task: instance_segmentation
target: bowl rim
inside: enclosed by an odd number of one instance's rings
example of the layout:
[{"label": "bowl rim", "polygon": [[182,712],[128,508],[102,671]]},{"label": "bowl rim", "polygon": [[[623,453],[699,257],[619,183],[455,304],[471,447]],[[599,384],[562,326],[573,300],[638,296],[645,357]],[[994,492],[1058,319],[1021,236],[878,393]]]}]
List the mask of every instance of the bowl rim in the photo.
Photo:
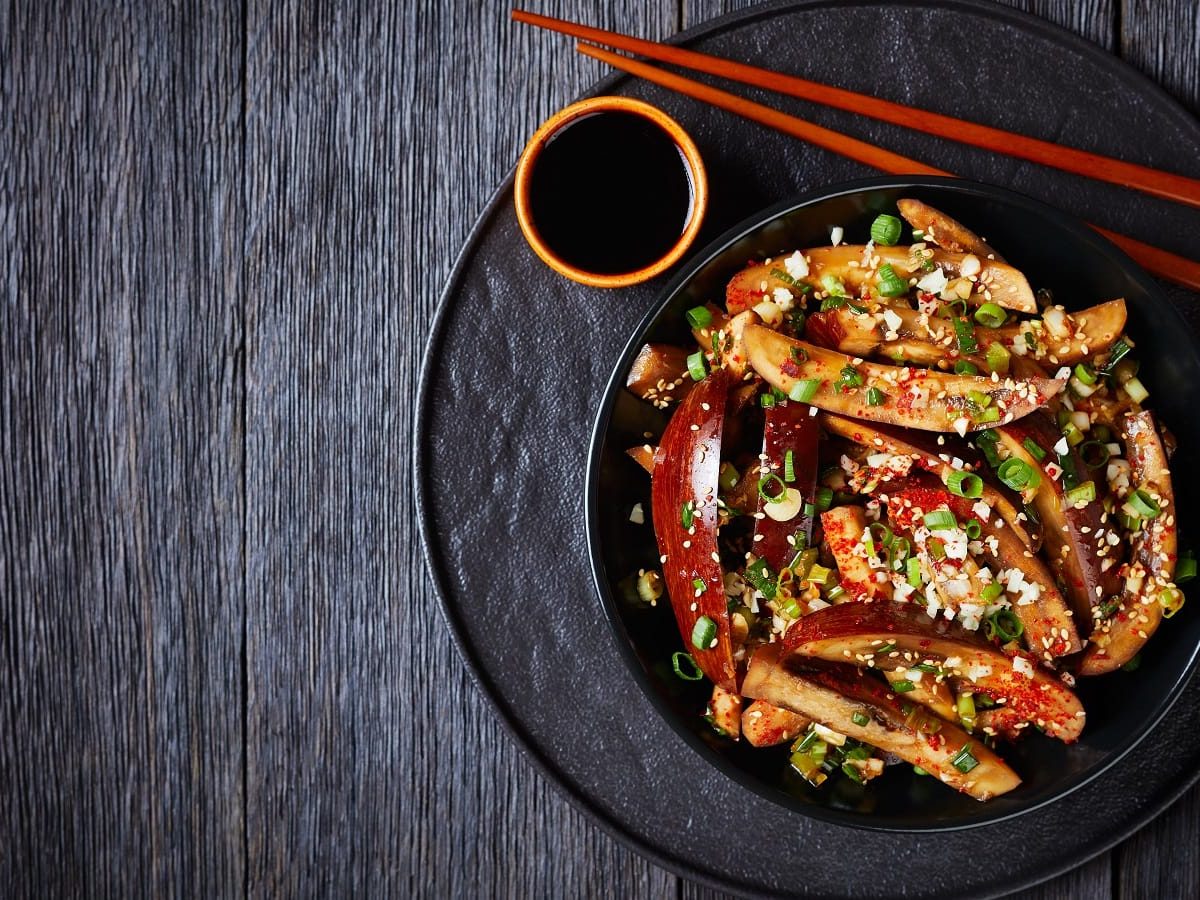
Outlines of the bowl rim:
[{"label": "bowl rim", "polygon": [[600,526],[599,466],[616,399],[624,389],[624,379],[645,335],[677,293],[718,254],[789,213],[836,198],[885,189],[910,188],[948,189],[970,196],[983,196],[1023,208],[1076,235],[1082,242],[1111,257],[1144,290],[1175,318],[1178,327],[1187,331],[1191,328],[1157,283],[1122,250],[1074,216],[1044,202],[1007,188],[960,177],[887,175],[840,182],[806,191],[747,217],[705,246],[664,286],[625,344],[606,383],[589,442],[585,482],[585,535],[594,588],[617,649],[641,691],[675,733],[717,771],[765,799],[798,814],[842,827],[899,834],[931,834],[964,831],[1009,821],[1059,801],[1102,776],[1134,750],[1171,710],[1197,669],[1200,647],[1193,647],[1189,659],[1144,725],[1101,763],[1067,781],[1063,788],[1036,802],[1014,809],[972,817],[969,821],[916,825],[874,822],[868,814],[843,811],[800,801],[729,763],[684,723],[655,687],[626,635],[618,604],[610,589],[603,559]]}]

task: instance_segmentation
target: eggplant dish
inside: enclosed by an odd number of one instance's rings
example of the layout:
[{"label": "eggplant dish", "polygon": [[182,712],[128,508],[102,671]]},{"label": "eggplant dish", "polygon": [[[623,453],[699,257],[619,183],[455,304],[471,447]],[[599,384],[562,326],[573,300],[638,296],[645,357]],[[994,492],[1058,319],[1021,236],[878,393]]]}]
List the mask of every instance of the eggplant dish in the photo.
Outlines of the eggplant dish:
[{"label": "eggplant dish", "polygon": [[1195,576],[1195,561],[1178,553],[1176,512],[1168,463],[1174,440],[1147,408],[1122,298],[1070,313],[961,223],[913,199],[872,222],[867,244],[814,247],[749,265],[730,280],[723,300],[686,311],[692,346],[644,345],[628,376],[627,389],[671,416],[658,442],[629,449],[629,455],[651,478],[650,518],[639,503],[630,516],[655,531],[661,568],[632,573],[624,586],[635,603],[670,601],[683,643],[672,659],[675,676],[713,684],[705,717],[725,738],[759,747],[790,744],[790,764],[814,786],[836,777],[865,783],[901,763],[982,801],[1018,787],[1021,777],[1003,759],[1004,746],[1032,729],[1071,744],[1085,729],[1086,712],[1074,689],[1077,679],[1136,668],[1142,647],[1185,600],[1177,584]]}]

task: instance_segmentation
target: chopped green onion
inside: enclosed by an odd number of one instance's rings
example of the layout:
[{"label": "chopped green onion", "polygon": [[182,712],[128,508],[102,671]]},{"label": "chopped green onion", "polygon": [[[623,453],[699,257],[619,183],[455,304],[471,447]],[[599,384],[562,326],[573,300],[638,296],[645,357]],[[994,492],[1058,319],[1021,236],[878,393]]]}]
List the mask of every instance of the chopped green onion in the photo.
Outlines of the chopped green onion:
[{"label": "chopped green onion", "polygon": [[1035,489],[1040,483],[1040,476],[1027,462],[1015,457],[1011,457],[1000,465],[997,471],[997,476],[1005,485],[1014,490],[1019,491],[1027,489]]},{"label": "chopped green onion", "polygon": [[1067,491],[1064,498],[1071,504],[1088,503],[1092,502],[1096,499],[1097,495],[1095,483],[1089,480],[1078,485]]},{"label": "chopped green onion", "polygon": [[687,356],[687,366],[689,373],[693,380],[700,381],[704,379],[707,373],[707,370],[704,353],[700,351]]},{"label": "chopped green onion", "polygon": [[986,430],[978,433],[975,440],[976,445],[984,455],[987,461],[993,468],[997,467],[1002,463],[996,448],[999,439],[997,434],[994,431]]},{"label": "chopped green onion", "polygon": [[672,656],[672,667],[675,675],[684,681],[700,681],[703,676],[702,672],[692,656],[684,651],[677,651]]},{"label": "chopped green onion", "polygon": [[970,744],[963,747],[955,756],[951,761],[955,768],[965,774],[971,772],[979,763],[977,759],[970,753]]},{"label": "chopped green onion", "polygon": [[960,375],[969,375],[973,376],[978,375],[979,369],[972,362],[965,360],[959,360],[955,362],[954,369],[955,374]]},{"label": "chopped green onion", "polygon": [[1024,625],[1010,609],[1001,609],[987,619],[987,632],[989,638],[998,637],[1005,643],[1018,639],[1024,632]]},{"label": "chopped green onion", "polygon": [[763,394],[759,398],[760,406],[765,409],[774,407],[776,404],[776,399],[772,393],[768,392]]},{"label": "chopped green onion", "polygon": [[705,588],[705,584],[704,580],[700,578],[695,578],[692,583],[694,590],[702,592]]},{"label": "chopped green onion", "polygon": [[698,306],[687,311],[685,315],[687,320],[693,329],[701,329],[710,325],[712,321],[712,315],[709,309],[704,306]]},{"label": "chopped green onion", "polygon": [[739,474],[735,466],[728,462],[723,462],[720,467],[719,472],[719,485],[722,490],[727,491],[733,490],[739,479]]},{"label": "chopped green onion", "polygon": [[998,581],[993,581],[986,585],[981,592],[981,598],[986,602],[991,602],[999,598],[1003,591],[1003,585]]},{"label": "chopped green onion", "polygon": [[891,687],[898,693],[905,693],[913,691],[915,689],[915,685],[911,680],[903,679],[891,683]]},{"label": "chopped green onion", "polygon": [[1073,447],[1077,446],[1083,442],[1084,438],[1083,434],[1073,422],[1068,421],[1063,425],[1062,430],[1063,436],[1067,439],[1068,446]]},{"label": "chopped green onion", "polygon": [[985,357],[988,366],[991,371],[1006,375],[1009,369],[1011,358],[1010,352],[999,342],[994,342],[988,345]]},{"label": "chopped green onion", "polygon": [[774,267],[769,270],[769,276],[781,281],[790,286],[796,285],[797,281],[789,274],[784,270]]},{"label": "chopped green onion", "polygon": [[981,325],[988,328],[997,328],[1004,324],[1006,317],[1005,310],[995,303],[990,301],[984,303],[978,307],[974,314],[975,321]]},{"label": "chopped green onion", "polygon": [[870,720],[869,716],[865,713],[861,711],[855,711],[851,717],[854,724],[860,727],[864,727],[869,724]]},{"label": "chopped green onion", "polygon": [[925,526],[932,530],[949,530],[957,527],[957,522],[953,513],[948,510],[935,510],[925,514],[923,519]]},{"label": "chopped green onion", "polygon": [[975,499],[982,497],[983,487],[983,481],[979,476],[972,473],[954,470],[950,472],[946,482],[948,490],[953,494],[960,497]]},{"label": "chopped green onion", "polygon": [[974,422],[982,424],[994,422],[998,422],[1000,418],[1000,411],[998,407],[990,407],[981,410],[972,416]]},{"label": "chopped green onion", "polygon": [[893,533],[889,527],[880,522],[874,522],[869,525],[867,530],[869,537],[873,544],[877,544],[881,548],[885,548],[890,546],[894,537]]},{"label": "chopped green onion", "polygon": [[896,643],[888,641],[889,642],[878,647],[873,650],[873,653],[878,654],[888,653],[896,649]]},{"label": "chopped green onion", "polygon": [[957,699],[956,708],[959,720],[968,731],[974,728],[976,717],[976,708],[973,693],[966,692],[959,695]]},{"label": "chopped green onion", "polygon": [[1086,466],[1090,469],[1096,469],[1106,466],[1112,454],[1105,443],[1099,440],[1092,440],[1083,443],[1077,448]]},{"label": "chopped green onion", "polygon": [[973,329],[969,322],[965,319],[954,318],[952,322],[956,335],[957,345],[959,352],[966,354],[972,354],[977,352],[978,346]]},{"label": "chopped green onion", "polygon": [[832,574],[831,570],[823,566],[814,564],[810,569],[806,579],[809,582],[821,586],[826,584]]},{"label": "chopped green onion", "polygon": [[844,588],[840,584],[834,586],[827,592],[826,597],[829,601],[834,601],[841,597],[846,593]]},{"label": "chopped green onion", "polygon": [[859,771],[857,767],[847,761],[841,766],[841,770],[844,775],[851,780],[859,784],[863,784],[864,780],[862,775]]},{"label": "chopped green onion", "polygon": [[924,673],[937,675],[941,673],[941,669],[937,666],[929,663],[922,663],[909,667],[911,668]]},{"label": "chopped green onion", "polygon": [[912,765],[912,770],[916,775],[921,776],[928,776],[929,772],[923,768],[916,765]]},{"label": "chopped green onion", "polygon": [[877,215],[870,228],[871,240],[878,245],[891,246],[897,244],[902,232],[902,226],[900,221],[897,217],[885,214]]},{"label": "chopped green onion", "polygon": [[709,616],[701,616],[694,625],[691,637],[692,646],[702,650],[709,649],[717,633],[716,623]]},{"label": "chopped green onion", "polygon": [[1132,514],[1144,519],[1154,519],[1160,512],[1160,506],[1144,489],[1138,489],[1130,494],[1125,506],[1130,508]]},{"label": "chopped green onion", "polygon": [[870,387],[865,395],[869,406],[882,406],[885,402],[886,396],[878,387]]},{"label": "chopped green onion", "polygon": [[1185,598],[1183,592],[1176,587],[1166,587],[1160,593],[1160,603],[1163,608],[1163,618],[1171,618],[1184,606]]},{"label": "chopped green onion", "polygon": [[789,352],[792,360],[800,365],[808,360],[808,352],[802,347],[795,346],[791,347]]},{"label": "chopped green onion", "polygon": [[794,467],[794,454],[792,449],[786,451],[784,459],[784,481],[790,483],[795,481],[796,477]]},{"label": "chopped green onion", "polygon": [[976,390],[970,390],[967,395],[968,403],[978,409],[984,409],[990,406],[992,399],[990,395]]},{"label": "chopped green onion", "polygon": [[877,274],[879,291],[882,296],[889,297],[903,296],[908,290],[907,282],[898,275],[890,264],[885,263],[879,267]]},{"label": "chopped green onion", "polygon": [[1108,360],[1100,372],[1106,375],[1111,375],[1116,366],[1125,358],[1132,349],[1130,344],[1122,336],[1113,346],[1110,352]]},{"label": "chopped green onion", "polygon": [[651,606],[656,605],[657,601],[664,593],[662,579],[657,571],[650,570],[642,573],[637,579],[636,590],[638,597],[641,601]]},{"label": "chopped green onion", "polygon": [[846,290],[842,280],[831,274],[826,274],[821,277],[820,282],[825,291],[830,295],[844,298],[846,295]]},{"label": "chopped green onion", "polygon": [[828,487],[822,486],[817,489],[815,499],[815,504],[818,510],[822,512],[826,511],[831,507],[834,493],[832,489]]},{"label": "chopped green onion", "polygon": [[923,586],[920,563],[919,558],[912,557],[907,560],[906,569],[907,583],[912,587],[918,589]]},{"label": "chopped green onion", "polygon": [[1031,438],[1024,438],[1022,445],[1039,463],[1045,459],[1047,452],[1042,448]]},{"label": "chopped green onion", "polygon": [[1178,561],[1175,573],[1175,583],[1178,584],[1186,583],[1196,577],[1197,571],[1197,560],[1190,554],[1183,554]]},{"label": "chopped green onion", "polygon": [[804,503],[802,509],[802,514],[806,517],[812,518],[818,510],[813,503]]},{"label": "chopped green onion", "polygon": [[970,540],[977,540],[981,537],[982,531],[981,523],[976,519],[970,519],[963,527],[965,532]]},{"label": "chopped green onion", "polygon": [[694,521],[694,501],[687,501],[682,504],[681,515],[681,524],[684,529],[689,529],[693,527]]},{"label": "chopped green onion", "polygon": [[862,375],[851,365],[847,364],[840,371],[839,387],[845,389],[855,388],[860,387],[864,383]]},{"label": "chopped green onion", "polygon": [[936,538],[930,538],[928,542],[928,548],[930,556],[935,560],[939,561],[945,559],[946,555],[944,540]]},{"label": "chopped green onion", "polygon": [[[771,503],[778,503],[783,501],[787,495],[787,487],[778,475],[771,473],[761,478],[758,485],[758,494],[764,500]],[[773,495],[768,492],[768,487],[773,484],[778,484],[778,493]]]},{"label": "chopped green onion", "polygon": [[1123,387],[1130,399],[1139,404],[1144,402],[1148,398],[1149,393],[1140,380],[1136,377],[1131,377],[1124,383]]},{"label": "chopped green onion", "polygon": [[820,385],[820,380],[816,379],[803,379],[796,382],[792,387],[788,393],[789,399],[799,402],[808,402],[814,397]]},{"label": "chopped green onion", "polygon": [[795,599],[789,598],[781,605],[780,610],[785,616],[791,619],[796,619],[800,617],[801,611],[799,606]]},{"label": "chopped green onion", "polygon": [[744,576],[767,600],[773,600],[777,592],[775,575],[771,571],[765,560],[759,559],[745,569]]},{"label": "chopped green onion", "polygon": [[1074,376],[1083,384],[1087,386],[1095,385],[1096,381],[1096,375],[1093,369],[1086,364],[1081,362],[1074,367]]},{"label": "chopped green onion", "polygon": [[847,305],[847,299],[843,296],[830,296],[821,301],[820,311],[822,312],[834,310],[842,308]]}]

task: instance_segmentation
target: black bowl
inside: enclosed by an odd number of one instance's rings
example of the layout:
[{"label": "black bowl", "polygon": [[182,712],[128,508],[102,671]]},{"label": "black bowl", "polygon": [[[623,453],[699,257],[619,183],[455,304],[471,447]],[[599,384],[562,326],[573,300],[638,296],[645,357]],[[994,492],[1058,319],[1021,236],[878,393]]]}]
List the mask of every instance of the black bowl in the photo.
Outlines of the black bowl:
[{"label": "black bowl", "polygon": [[[1079,221],[1047,205],[1005,189],[955,178],[878,178],[839,185],[769,209],[720,237],[675,277],[627,345],[602,398],[591,447],[586,495],[589,549],[596,587],[619,645],[640,686],[673,728],[720,771],[764,796],[798,812],[853,827],[901,831],[932,831],[967,828],[1022,814],[1055,800],[1093,779],[1131,750],[1172,706],[1196,663],[1200,618],[1189,607],[1162,626],[1142,656],[1140,669],[1081,681],[1078,690],[1089,714],[1082,740],[1069,747],[1034,732],[1001,753],[1024,779],[1021,788],[981,804],[901,765],[864,788],[842,780],[815,790],[790,770],[786,748],[756,749],[718,737],[701,718],[710,687],[683,682],[672,674],[670,657],[683,646],[667,603],[650,608],[622,601],[617,582],[636,569],[657,567],[658,552],[650,526],[630,523],[629,512],[636,502],[649,509],[649,479],[623,452],[662,432],[668,417],[623,389],[626,374],[639,347],[648,340],[686,344],[690,339],[683,312],[722,295],[729,277],[748,262],[800,247],[826,245],[832,226],[843,226],[849,242],[864,240],[871,220],[904,197],[916,197],[940,208],[982,235],[1028,276],[1034,288],[1048,288],[1069,310],[1124,296],[1131,312],[1127,332],[1138,344],[1142,380],[1152,392],[1148,404],[1179,437],[1179,460],[1200,444],[1200,423],[1191,386],[1200,383],[1200,361],[1189,327],[1151,279],[1122,252]],[[1197,481],[1186,466],[1174,466],[1177,509],[1190,511],[1197,497]],[[1153,765],[1155,748],[1146,746],[1147,765]]]}]

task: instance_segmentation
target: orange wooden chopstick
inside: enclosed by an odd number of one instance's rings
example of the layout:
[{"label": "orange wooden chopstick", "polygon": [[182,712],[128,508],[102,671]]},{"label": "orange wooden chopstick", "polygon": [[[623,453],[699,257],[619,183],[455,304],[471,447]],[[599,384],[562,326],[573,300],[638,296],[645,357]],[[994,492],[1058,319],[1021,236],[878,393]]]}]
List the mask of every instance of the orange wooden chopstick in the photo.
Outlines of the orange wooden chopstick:
[{"label": "orange wooden chopstick", "polygon": [[[578,51],[612,66],[667,88],[802,139],[843,156],[892,174],[949,175],[953,174],[793,116],[751,100],[594,46],[577,44]],[[1114,243],[1149,272],[1193,290],[1200,291],[1200,263],[1093,225],[1091,227]]]},{"label": "orange wooden chopstick", "polygon": [[512,11],[513,20],[647,57],[851,112],[1006,155],[1012,156],[1140,191],[1200,209],[1200,180],[1006,131],[946,115],[920,109],[742,63],[689,50],[519,10]]}]

